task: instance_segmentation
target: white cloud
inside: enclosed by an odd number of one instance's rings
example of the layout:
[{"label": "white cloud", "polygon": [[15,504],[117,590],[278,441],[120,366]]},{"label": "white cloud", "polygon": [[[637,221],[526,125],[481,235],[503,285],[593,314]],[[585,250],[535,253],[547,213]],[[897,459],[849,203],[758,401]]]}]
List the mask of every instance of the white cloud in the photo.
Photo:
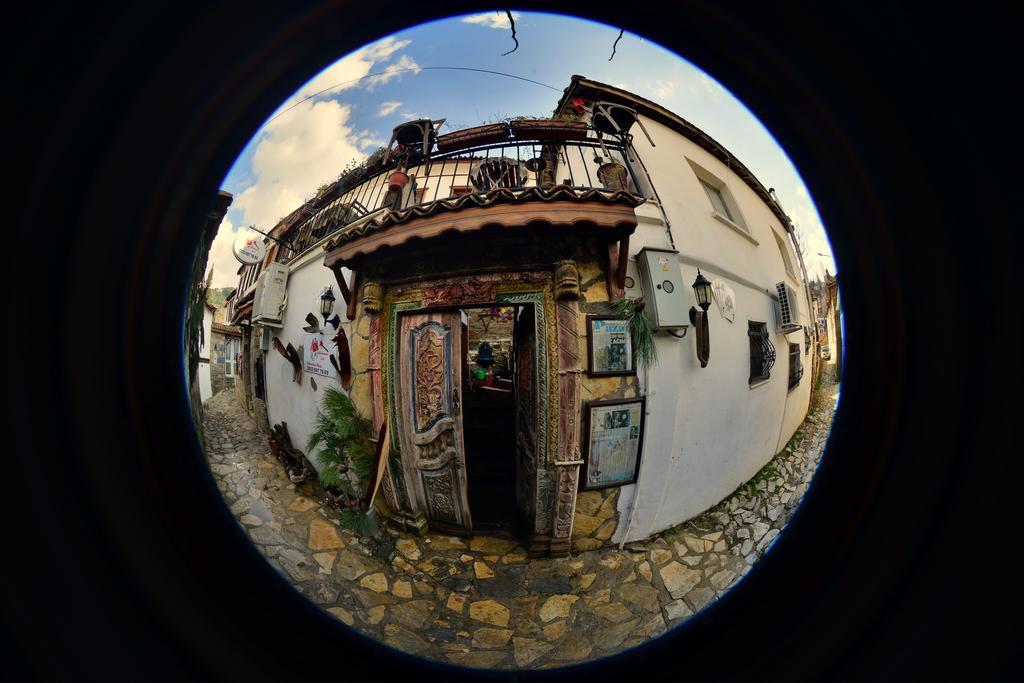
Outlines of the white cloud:
[{"label": "white cloud", "polygon": [[[507,15],[504,11],[496,12],[492,13],[484,13],[467,16],[462,18],[460,22],[483,26],[488,28],[509,30],[510,26]],[[516,22],[519,22],[521,14],[518,12],[511,13]]]},{"label": "white cloud", "polygon": [[251,173],[256,182],[237,195],[233,206],[244,213],[244,222],[265,230],[272,228],[280,219],[293,211],[323,183],[334,180],[349,160],[366,158],[361,148],[368,142],[366,135],[354,133],[349,121],[352,109],[333,100],[306,101],[296,106],[288,115],[271,121],[261,132],[252,159]]},{"label": "white cloud", "polygon": [[663,100],[668,99],[674,92],[677,84],[673,81],[658,80],[654,85],[648,85],[647,88],[654,97]]},{"label": "white cloud", "polygon": [[402,104],[402,102],[397,101],[381,102],[377,114],[378,117],[385,117],[389,115],[399,108]]},{"label": "white cloud", "polygon": [[721,85],[703,73],[699,73],[699,83],[701,87],[714,103],[721,100],[724,90]]},{"label": "white cloud", "polygon": [[365,88],[370,91],[375,90],[377,86],[385,84],[398,77],[405,71],[412,70],[418,73],[420,69],[420,65],[407,55],[403,54],[394,62],[386,67],[382,73],[365,79]]},{"label": "white cloud", "polygon": [[[304,85],[281,106],[282,110],[308,97],[320,94],[324,95],[333,94],[365,84],[364,77],[371,73],[377,64],[388,61],[396,53],[410,44],[411,40],[398,40],[393,37],[388,37],[350,54],[329,66]],[[400,55],[397,61],[410,60],[406,55]],[[370,81],[378,80],[371,77]]]}]

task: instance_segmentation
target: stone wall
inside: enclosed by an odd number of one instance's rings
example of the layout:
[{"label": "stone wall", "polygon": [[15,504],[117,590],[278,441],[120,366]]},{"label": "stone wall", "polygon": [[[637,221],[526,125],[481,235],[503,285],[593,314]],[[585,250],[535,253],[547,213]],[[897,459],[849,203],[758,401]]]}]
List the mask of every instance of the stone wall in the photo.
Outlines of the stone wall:
[{"label": "stone wall", "polygon": [[224,389],[234,387],[234,377],[228,377],[226,374],[227,365],[223,363],[210,363],[210,374],[212,390],[213,394],[217,394]]},{"label": "stone wall", "polygon": [[[590,377],[587,373],[587,315],[608,313],[608,293],[606,281],[607,255],[600,253],[598,245],[590,245],[588,250],[585,246],[577,255],[577,265],[580,273],[581,311],[579,318],[580,354],[584,371],[580,376],[581,402],[582,413],[579,422],[581,431],[580,442],[581,453],[586,447],[586,434],[582,433],[587,401],[634,398],[640,395],[638,375],[603,377]],[[610,540],[620,522],[616,508],[620,487],[593,491],[583,491],[578,494],[572,533],[572,547],[574,551],[591,550],[611,544]],[[649,453],[641,457],[650,457]]]},{"label": "stone wall", "polygon": [[599,490],[579,492],[577,499],[572,534],[572,551],[577,552],[593,550],[610,544],[610,540],[618,525],[620,516],[617,510],[617,504],[620,488],[616,487]]}]

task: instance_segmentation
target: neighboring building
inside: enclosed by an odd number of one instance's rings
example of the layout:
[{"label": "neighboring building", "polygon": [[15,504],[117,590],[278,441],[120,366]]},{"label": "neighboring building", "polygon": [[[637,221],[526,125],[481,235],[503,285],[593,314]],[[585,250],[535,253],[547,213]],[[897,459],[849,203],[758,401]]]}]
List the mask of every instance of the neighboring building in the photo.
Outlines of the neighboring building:
[{"label": "neighboring building", "polygon": [[193,420],[202,439],[202,404],[209,377],[208,372],[200,372],[203,357],[208,360],[208,354],[200,347],[209,339],[207,323],[212,317],[206,298],[206,293],[209,282],[204,283],[203,277],[207,270],[207,263],[210,249],[223,219],[232,200],[231,193],[220,191],[211,201],[211,205],[202,229],[192,265],[183,323],[184,333],[183,337],[184,347],[186,389],[190,404]]},{"label": "neighboring building", "polygon": [[[380,502],[385,513],[408,528],[463,533],[517,523],[532,555],[555,555],[638,539],[690,519],[723,499],[779,453],[807,414],[810,395],[812,313],[791,223],[776,200],[742,163],[705,134],[672,112],[626,91],[574,76],[549,121],[511,121],[433,137],[429,120],[395,130],[408,179],[393,174],[395,162],[375,157],[285,218],[270,233],[296,250],[269,241],[264,263],[240,268],[237,294],[229,299],[229,321],[242,328],[240,401],[266,426],[285,421],[296,447],[310,434],[323,386],[340,384],[376,428],[386,425],[391,451]],[[619,361],[627,350],[597,324],[591,344],[589,316],[608,316],[610,300],[643,297],[656,327],[657,365],[632,372],[595,374],[594,363]],[[321,291],[334,285],[351,360],[351,375],[315,363],[307,315],[319,316]],[[690,319],[699,269],[716,291],[706,315]],[[273,337],[296,350],[303,372],[297,376],[290,361],[274,350]],[[478,352],[495,360],[481,381]],[[642,450],[636,480],[630,457],[637,442]],[[603,426],[603,440],[590,452],[591,435]],[[410,130],[429,135],[425,151]],[[612,131],[598,139],[594,127]]]},{"label": "neighboring building", "polygon": [[820,320],[819,325],[824,327],[825,335],[821,355],[827,372],[834,382],[838,382],[841,376],[842,360],[842,324],[837,279],[826,271],[825,288],[825,304],[822,318]]},{"label": "neighboring building", "polygon": [[199,366],[198,371],[200,398],[203,403],[216,393],[211,378],[210,348],[213,344],[212,335],[213,321],[217,309],[207,301],[204,306],[204,312],[199,349]]},{"label": "neighboring building", "polygon": [[242,335],[240,327],[227,325],[224,320],[228,309],[226,304],[217,309],[212,321],[210,349],[210,375],[213,394],[219,393],[225,389],[234,387],[238,360],[241,350],[241,339]]}]

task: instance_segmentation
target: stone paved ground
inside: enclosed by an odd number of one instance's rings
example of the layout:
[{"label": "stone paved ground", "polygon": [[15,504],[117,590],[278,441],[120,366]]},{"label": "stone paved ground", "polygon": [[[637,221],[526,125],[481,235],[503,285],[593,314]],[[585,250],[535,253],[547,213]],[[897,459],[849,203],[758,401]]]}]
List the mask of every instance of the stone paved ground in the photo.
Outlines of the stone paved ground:
[{"label": "stone paved ground", "polygon": [[233,390],[221,392],[204,404],[207,451],[212,471],[236,518],[268,560],[304,594],[348,625],[400,650],[461,665],[492,668],[548,668],[609,655],[640,643],[677,625],[723,594],[770,546],[798,503],[812,475],[827,439],[838,386],[830,385],[824,411],[811,415],[791,442],[752,482],[700,517],[643,542],[587,552],[569,558],[528,560],[524,549],[511,540],[485,536],[463,539],[433,534],[418,538],[383,530],[378,540],[359,538],[337,526],[329,510],[291,483],[253,422],[237,404]]}]

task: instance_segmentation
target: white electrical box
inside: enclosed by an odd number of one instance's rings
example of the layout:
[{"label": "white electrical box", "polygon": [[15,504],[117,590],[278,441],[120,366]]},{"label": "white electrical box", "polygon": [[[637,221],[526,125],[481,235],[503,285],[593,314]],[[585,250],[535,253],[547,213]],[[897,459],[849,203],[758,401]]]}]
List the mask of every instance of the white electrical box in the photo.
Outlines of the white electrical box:
[{"label": "white electrical box", "polygon": [[775,302],[778,331],[788,334],[803,329],[799,321],[799,310],[797,294],[793,288],[784,282],[778,282],[776,288],[779,300]]},{"label": "white electrical box", "polygon": [[691,306],[690,288],[683,283],[677,251],[662,249],[644,248],[638,253],[636,262],[646,305],[645,311],[653,329],[679,328],[689,326],[689,310]]},{"label": "white electrical box", "polygon": [[288,266],[276,262],[271,264],[258,276],[254,294],[254,300],[251,321],[255,323],[280,327],[282,322],[287,288]]}]

